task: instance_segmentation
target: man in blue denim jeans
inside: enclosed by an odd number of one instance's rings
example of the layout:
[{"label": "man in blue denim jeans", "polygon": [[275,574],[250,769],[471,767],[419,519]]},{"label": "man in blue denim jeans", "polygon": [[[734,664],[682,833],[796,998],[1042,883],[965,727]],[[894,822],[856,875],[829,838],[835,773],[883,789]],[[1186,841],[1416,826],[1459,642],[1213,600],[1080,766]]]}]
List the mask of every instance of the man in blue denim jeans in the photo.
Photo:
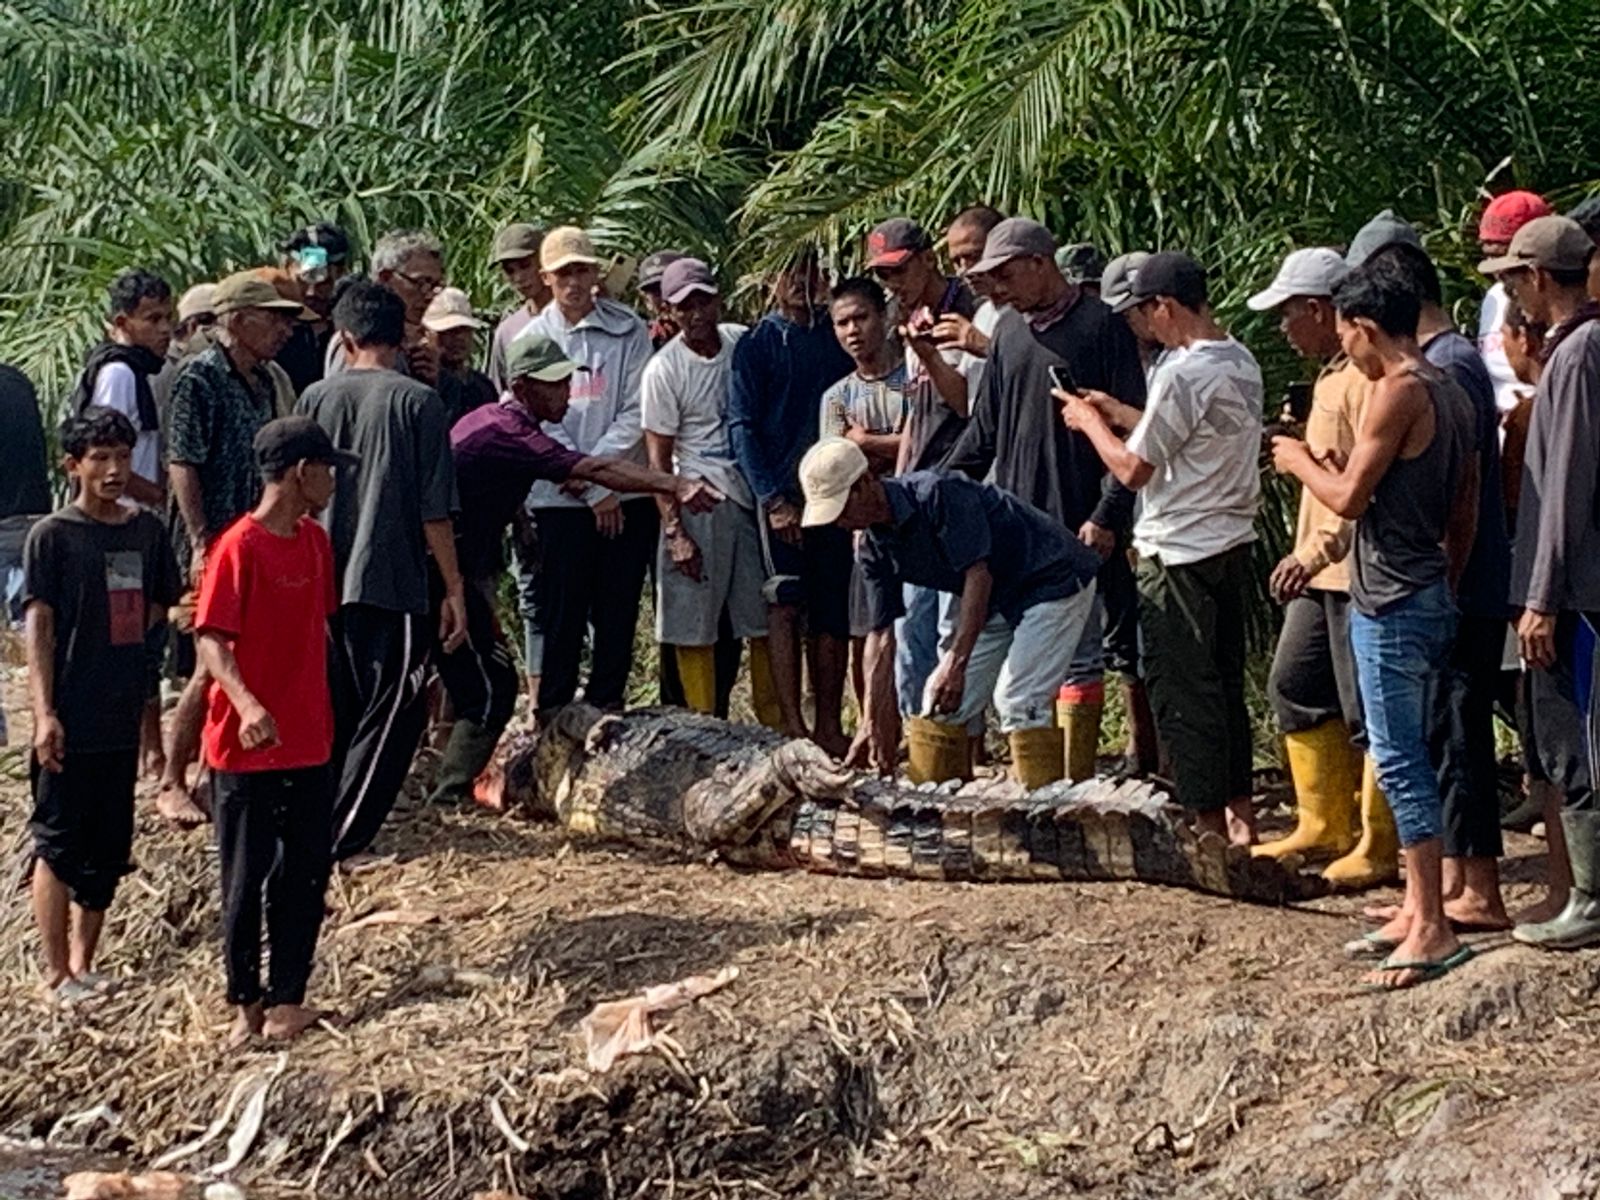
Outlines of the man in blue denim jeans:
[{"label": "man in blue denim jeans", "polygon": [[1427,743],[1428,700],[1447,658],[1457,622],[1453,587],[1464,569],[1475,531],[1479,485],[1472,404],[1459,385],[1425,360],[1416,338],[1422,300],[1408,277],[1386,261],[1358,267],[1332,294],[1343,351],[1375,385],[1348,461],[1315,457],[1301,440],[1274,438],[1274,462],[1337,514],[1357,522],[1352,564],[1351,638],[1372,758],[1398,827],[1406,869],[1406,896],[1399,913],[1366,940],[1389,954],[1364,982],[1378,990],[1406,988],[1438,977],[1471,958],[1471,950],[1459,942],[1444,913],[1442,894],[1442,800]]}]

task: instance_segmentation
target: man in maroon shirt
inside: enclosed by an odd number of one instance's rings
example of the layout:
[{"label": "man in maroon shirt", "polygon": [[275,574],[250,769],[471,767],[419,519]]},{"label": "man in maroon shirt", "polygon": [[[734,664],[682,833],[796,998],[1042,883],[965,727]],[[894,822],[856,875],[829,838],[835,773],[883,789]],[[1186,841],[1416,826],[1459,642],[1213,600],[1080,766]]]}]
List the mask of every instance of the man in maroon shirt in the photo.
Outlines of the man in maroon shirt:
[{"label": "man in maroon shirt", "polygon": [[565,447],[545,432],[540,423],[560,423],[568,408],[571,376],[579,369],[548,336],[531,333],[514,340],[506,356],[507,393],[500,403],[469,412],[452,428],[451,440],[459,491],[458,558],[466,582],[467,640],[455,653],[440,655],[437,666],[458,715],[437,774],[432,800],[446,804],[465,800],[475,779],[488,764],[514,707],[519,682],[508,645],[492,615],[495,583],[501,567],[500,549],[507,526],[535,480],[563,483],[572,477],[630,493],[662,493],[695,512],[708,511],[723,497],[707,483],[657,471],[616,456],[585,455]]}]

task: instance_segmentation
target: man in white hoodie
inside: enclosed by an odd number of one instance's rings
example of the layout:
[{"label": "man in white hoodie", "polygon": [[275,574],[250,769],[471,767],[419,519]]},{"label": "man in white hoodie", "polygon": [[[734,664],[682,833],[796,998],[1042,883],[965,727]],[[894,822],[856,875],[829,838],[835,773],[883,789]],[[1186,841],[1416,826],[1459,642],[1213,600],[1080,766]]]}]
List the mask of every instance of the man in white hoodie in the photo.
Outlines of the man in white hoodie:
[{"label": "man in white hoodie", "polygon": [[[536,484],[528,500],[538,526],[540,557],[538,605],[545,641],[537,708],[546,713],[574,700],[585,636],[592,631],[591,666],[584,699],[600,708],[622,708],[627,683],[641,592],[659,534],[659,516],[652,497],[620,495],[599,485],[577,482],[564,485]],[[541,270],[554,298],[519,337],[548,335],[579,368],[572,382],[570,406],[562,422],[545,426],[554,439],[585,455],[615,455],[644,464],[639,381],[653,349],[646,324],[629,307],[594,295],[600,272],[594,245],[582,230],[571,226],[550,230],[540,245]]]}]

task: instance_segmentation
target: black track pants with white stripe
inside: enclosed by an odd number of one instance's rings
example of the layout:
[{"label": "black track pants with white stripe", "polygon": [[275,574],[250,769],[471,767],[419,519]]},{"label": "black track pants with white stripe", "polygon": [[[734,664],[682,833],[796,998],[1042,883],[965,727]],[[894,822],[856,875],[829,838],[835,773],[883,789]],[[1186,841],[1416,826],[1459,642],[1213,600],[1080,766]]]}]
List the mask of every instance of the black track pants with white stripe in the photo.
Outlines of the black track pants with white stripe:
[{"label": "black track pants with white stripe", "polygon": [[426,675],[435,637],[427,615],[402,613],[361,604],[343,604],[332,623],[334,638],[333,670],[337,720],[334,764],[338,776],[334,813],[334,859],[339,862],[367,850],[390,813],[415,755],[427,721]]}]

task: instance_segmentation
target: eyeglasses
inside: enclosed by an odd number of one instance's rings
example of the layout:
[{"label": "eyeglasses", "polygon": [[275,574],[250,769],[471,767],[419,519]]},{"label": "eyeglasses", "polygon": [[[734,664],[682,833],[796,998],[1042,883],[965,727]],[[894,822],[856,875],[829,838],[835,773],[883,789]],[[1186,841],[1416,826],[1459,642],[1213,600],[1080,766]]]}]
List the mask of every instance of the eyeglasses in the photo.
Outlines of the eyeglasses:
[{"label": "eyeglasses", "polygon": [[425,278],[419,278],[402,271],[396,270],[394,274],[408,283],[424,295],[434,295],[445,287],[443,279]]}]

